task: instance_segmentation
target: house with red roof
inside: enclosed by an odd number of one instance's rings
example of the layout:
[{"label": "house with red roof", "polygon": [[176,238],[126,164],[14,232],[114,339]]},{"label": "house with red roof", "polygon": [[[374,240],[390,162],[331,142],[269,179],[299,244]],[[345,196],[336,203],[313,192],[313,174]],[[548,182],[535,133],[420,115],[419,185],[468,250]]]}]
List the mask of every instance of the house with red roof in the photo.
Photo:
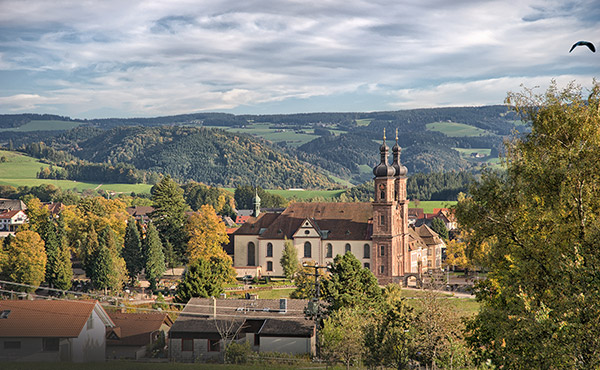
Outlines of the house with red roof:
[{"label": "house with red roof", "polygon": [[172,319],[166,313],[132,313],[110,312],[109,316],[116,326],[107,328],[107,337],[106,354],[108,359],[138,359],[146,357],[150,355],[147,351],[147,349],[162,339],[166,342],[167,335],[173,323]]},{"label": "house with red roof", "polygon": [[14,234],[20,225],[28,222],[27,216],[23,210],[11,210],[0,213],[0,232]]},{"label": "house with red roof", "polygon": [[63,361],[74,362],[92,362],[105,361],[106,339],[106,328],[116,326],[101,305],[95,300],[76,301],[58,300],[0,300],[0,361],[24,361],[47,362]]}]

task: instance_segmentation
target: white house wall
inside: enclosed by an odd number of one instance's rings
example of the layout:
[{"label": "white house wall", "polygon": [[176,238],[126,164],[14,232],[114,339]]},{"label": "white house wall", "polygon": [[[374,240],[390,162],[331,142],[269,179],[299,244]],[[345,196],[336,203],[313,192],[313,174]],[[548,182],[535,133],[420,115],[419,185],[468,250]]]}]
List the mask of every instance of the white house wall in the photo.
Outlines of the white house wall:
[{"label": "white house wall", "polygon": [[90,317],[77,338],[73,338],[71,343],[72,362],[96,362],[105,361],[106,345],[106,341],[105,336],[106,332],[106,328],[100,317],[94,309]]},{"label": "white house wall", "polygon": [[[48,352],[43,352],[43,338],[26,338],[20,337],[18,338],[0,338],[0,361],[16,361],[43,362],[55,362],[60,360],[60,351]],[[20,342],[21,346],[20,349],[11,350],[9,349],[4,349],[4,342]]]}]

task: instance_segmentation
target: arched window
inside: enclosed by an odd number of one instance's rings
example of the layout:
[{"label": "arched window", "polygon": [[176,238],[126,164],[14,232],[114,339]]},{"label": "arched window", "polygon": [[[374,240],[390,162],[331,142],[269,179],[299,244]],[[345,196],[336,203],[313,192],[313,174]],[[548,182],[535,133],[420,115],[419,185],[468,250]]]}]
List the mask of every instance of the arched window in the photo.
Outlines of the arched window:
[{"label": "arched window", "polygon": [[370,269],[370,263],[364,263],[364,268]]},{"label": "arched window", "polygon": [[266,257],[273,257],[273,246],[271,242],[267,243],[266,252]]},{"label": "arched window", "polygon": [[362,257],[366,258],[370,258],[370,245],[368,244],[364,244],[364,250],[363,252],[364,256]]},{"label": "arched window", "polygon": [[351,252],[351,246],[348,242],[345,246],[345,253],[350,252]]},{"label": "arched window", "polygon": [[249,242],[248,244],[247,257],[247,265],[250,266],[255,266],[255,245],[253,242]]},{"label": "arched window", "polygon": [[380,193],[380,200],[383,200],[381,201],[385,200],[385,193],[386,192],[382,191]]},{"label": "arched window", "polygon": [[271,261],[267,261],[267,271],[273,271],[273,262]]},{"label": "arched window", "polygon": [[331,243],[327,243],[326,248],[326,258],[331,258],[333,253],[332,248],[333,250],[332,245]]},{"label": "arched window", "polygon": [[380,274],[384,274],[385,272],[385,267],[386,266],[382,265],[380,267]]},{"label": "arched window", "polygon": [[307,242],[304,243],[304,258],[311,258],[312,256],[312,248],[311,243],[307,241]]}]

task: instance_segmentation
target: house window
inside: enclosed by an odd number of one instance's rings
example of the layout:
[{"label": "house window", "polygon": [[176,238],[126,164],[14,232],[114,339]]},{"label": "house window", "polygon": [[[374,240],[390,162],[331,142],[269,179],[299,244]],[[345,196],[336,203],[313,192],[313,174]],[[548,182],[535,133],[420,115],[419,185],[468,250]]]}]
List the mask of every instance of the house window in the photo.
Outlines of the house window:
[{"label": "house window", "polygon": [[433,252],[432,248],[428,248],[427,250],[427,254],[428,256],[432,256]]},{"label": "house window", "polygon": [[369,269],[370,269],[370,263],[364,263],[364,268]]},{"label": "house window", "polygon": [[269,242],[267,245],[266,252],[266,257],[273,257],[273,247],[272,243]]},{"label": "house window", "polygon": [[432,263],[431,260],[428,260],[427,263],[427,267],[430,268],[432,267]]},{"label": "house window", "polygon": [[273,271],[273,262],[271,261],[267,261],[267,271]]},{"label": "house window", "polygon": [[52,352],[58,352],[59,350],[59,338],[43,338],[43,351]]},{"label": "house window", "polygon": [[193,339],[186,338],[182,338],[181,341],[182,341],[181,346],[181,350],[184,351],[189,352],[193,351]]},{"label": "house window", "polygon": [[332,258],[332,244],[330,243],[329,242],[326,246],[326,258]]},{"label": "house window", "polygon": [[351,252],[351,246],[348,242],[345,246],[345,253],[350,252]]},{"label": "house window", "polygon": [[380,267],[380,274],[384,274],[385,272],[385,267],[386,266],[382,265]]},{"label": "house window", "polygon": [[4,349],[7,350],[20,350],[21,348],[21,342],[19,341],[4,341]]},{"label": "house window", "polygon": [[220,352],[220,339],[209,339],[208,342],[208,352]]},{"label": "house window", "polygon": [[88,330],[93,329],[94,325],[93,320],[93,316],[90,316],[87,322],[87,328]]},{"label": "house window", "polygon": [[311,258],[312,254],[312,248],[311,243],[307,241],[307,242],[304,243],[304,258]]},{"label": "house window", "polygon": [[247,263],[248,266],[255,266],[255,245],[253,242],[249,242],[248,244]]},{"label": "house window", "polygon": [[369,244],[364,244],[363,251],[364,258],[370,258],[370,248]]},{"label": "house window", "polygon": [[385,256],[385,246],[380,246],[380,256]]}]

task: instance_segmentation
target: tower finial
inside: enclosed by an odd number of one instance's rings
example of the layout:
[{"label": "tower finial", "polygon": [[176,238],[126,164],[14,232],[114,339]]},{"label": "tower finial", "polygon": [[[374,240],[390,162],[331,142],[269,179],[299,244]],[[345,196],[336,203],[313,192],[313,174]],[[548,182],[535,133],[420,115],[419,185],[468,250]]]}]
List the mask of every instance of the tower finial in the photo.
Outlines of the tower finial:
[{"label": "tower finial", "polygon": [[395,138],[397,144],[398,142],[398,128],[396,128],[395,133]]},{"label": "tower finial", "polygon": [[385,145],[386,135],[385,131],[386,131],[384,127],[383,132],[383,142]]}]

